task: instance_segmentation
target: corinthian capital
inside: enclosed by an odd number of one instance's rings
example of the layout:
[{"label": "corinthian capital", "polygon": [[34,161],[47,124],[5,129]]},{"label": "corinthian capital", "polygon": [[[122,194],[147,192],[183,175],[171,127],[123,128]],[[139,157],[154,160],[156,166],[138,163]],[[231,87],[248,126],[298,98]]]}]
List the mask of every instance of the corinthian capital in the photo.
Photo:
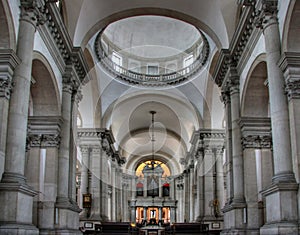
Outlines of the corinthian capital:
[{"label": "corinthian capital", "polygon": [[12,83],[10,79],[1,79],[0,77],[0,97],[4,97],[8,99],[10,98],[10,96],[12,89]]},{"label": "corinthian capital", "polygon": [[261,0],[261,9],[259,9],[256,13],[256,18],[255,23],[256,27],[264,29],[262,28],[264,28],[273,23],[277,23],[277,14],[278,10],[277,6],[278,4],[278,0]]},{"label": "corinthian capital", "polygon": [[44,5],[42,1],[40,0],[21,0],[20,3],[20,7],[21,11],[20,16],[21,20],[24,20],[29,22],[36,26],[43,24],[46,20],[46,18],[44,14]]},{"label": "corinthian capital", "polygon": [[300,80],[290,80],[286,81],[286,89],[285,89],[289,100],[294,99],[300,99]]}]

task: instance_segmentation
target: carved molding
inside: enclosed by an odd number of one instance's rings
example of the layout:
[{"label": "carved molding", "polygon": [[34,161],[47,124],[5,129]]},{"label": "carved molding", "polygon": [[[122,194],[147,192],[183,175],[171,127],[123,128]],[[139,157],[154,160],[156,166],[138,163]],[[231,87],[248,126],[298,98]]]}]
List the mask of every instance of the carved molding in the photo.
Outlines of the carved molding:
[{"label": "carved molding", "polygon": [[289,100],[294,99],[299,99],[300,97],[300,53],[298,52],[285,52],[279,63],[279,65],[284,74],[286,86],[285,89],[287,96]]},{"label": "carved molding", "polygon": [[289,100],[294,99],[300,99],[300,80],[289,80],[287,81],[286,82],[286,86],[285,90],[287,94]]},{"label": "carved molding", "polygon": [[255,26],[258,28],[263,29],[275,22],[277,22],[277,16],[278,10],[277,6],[278,4],[278,0],[261,0],[260,4],[261,6],[261,8],[256,11]]},{"label": "carved molding", "polygon": [[74,68],[81,84],[85,84],[89,81],[88,68],[86,61],[85,61],[83,53],[80,47],[73,47],[72,41],[64,24],[63,20],[57,7],[55,1],[46,0],[43,12],[46,19],[46,28],[40,28],[41,33],[46,42],[47,47],[51,49],[52,56],[57,58],[57,54],[51,48],[55,45],[57,46],[57,52],[59,52],[59,56],[66,65],[70,63],[74,65]]},{"label": "carved molding", "polygon": [[42,148],[52,147],[59,148],[60,143],[61,139],[60,135],[56,134],[29,134],[27,137],[27,148],[39,147]]},{"label": "carved molding", "polygon": [[98,147],[102,149],[113,162],[116,161],[119,165],[120,166],[126,162],[126,160],[124,157],[120,157],[119,152],[115,150],[113,145],[115,141],[112,134],[109,130],[105,129],[95,128],[96,129],[83,128],[79,128],[77,132],[77,136],[79,141],[82,145],[85,145],[92,146],[96,144]]},{"label": "carved molding", "polygon": [[20,11],[21,9],[20,15],[20,19],[23,20],[27,21],[36,26],[44,24],[46,20],[46,17],[44,13],[44,3],[40,0],[21,0],[20,3]]},{"label": "carved molding", "polygon": [[0,49],[0,97],[4,97],[8,99],[9,99],[12,91],[13,90],[13,86],[12,79],[15,67],[20,63],[20,61],[15,52],[11,49]]},{"label": "carved molding", "polygon": [[255,43],[258,39],[262,31],[255,27],[255,20],[258,16],[258,12],[261,12],[262,5],[257,3],[263,0],[239,0],[239,4],[243,5],[243,8],[239,22],[237,26],[231,42],[228,49],[222,49],[219,56],[213,78],[216,84],[221,88],[225,80],[225,77],[231,63],[234,62],[239,70],[240,71],[245,64],[245,62],[250,55],[255,46]]},{"label": "carved molding", "polygon": [[272,140],[271,136],[253,136],[249,135],[251,136],[246,136],[242,138],[242,143],[243,149],[250,148],[258,149],[265,148],[272,148]]}]

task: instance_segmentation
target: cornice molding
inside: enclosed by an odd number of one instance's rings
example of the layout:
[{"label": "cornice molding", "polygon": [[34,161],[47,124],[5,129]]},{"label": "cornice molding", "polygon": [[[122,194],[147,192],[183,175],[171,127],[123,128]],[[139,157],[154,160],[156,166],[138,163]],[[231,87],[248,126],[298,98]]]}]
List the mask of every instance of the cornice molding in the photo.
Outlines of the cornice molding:
[{"label": "cornice molding", "polygon": [[[115,140],[113,136],[111,131],[104,128],[79,128],[77,132],[78,139],[80,143],[80,145],[91,146],[95,145],[95,142],[97,142],[100,149],[100,146],[104,152],[108,155],[107,156],[111,158],[112,161],[116,161],[120,165],[125,164],[126,160],[124,157],[120,157],[119,152],[115,150],[114,146]],[[90,148],[93,149],[93,147]]]},{"label": "cornice molding", "polygon": [[80,47],[73,47],[72,41],[64,24],[58,8],[53,0],[46,0],[43,11],[44,16],[46,20],[45,24],[38,28],[43,39],[52,56],[56,62],[61,72],[64,73],[65,67],[66,65],[71,64],[73,65],[79,80],[80,84],[85,84],[89,81],[88,68],[86,61],[85,61],[83,53]]},{"label": "cornice molding", "polygon": [[226,75],[228,70],[231,63],[235,63],[235,67],[240,71],[244,68],[245,62],[250,55],[254,48],[255,44],[261,35],[262,31],[256,28],[255,23],[255,18],[257,20],[258,12],[262,12],[263,6],[261,2],[266,0],[240,0],[237,2],[243,6],[242,13],[239,22],[228,49],[222,49],[219,57],[217,63],[216,68],[213,75],[213,79],[218,86],[222,87],[228,78]]},{"label": "cornice molding", "polygon": [[3,97],[10,100],[10,96],[13,89],[13,84],[12,79],[14,71],[16,67],[20,62],[20,60],[13,49],[0,49],[0,98]]},{"label": "cornice molding", "polygon": [[32,147],[41,147],[45,148],[48,147],[52,147],[59,148],[61,138],[60,134],[62,121],[61,117],[55,116],[51,117],[39,116],[32,116],[34,117],[29,117],[28,121],[27,140],[27,149],[31,148]]},{"label": "cornice molding", "polygon": [[300,53],[298,52],[288,52],[284,53],[280,61],[279,60],[279,65],[284,74],[286,86],[285,89],[287,96],[289,100],[296,99],[300,99]]}]

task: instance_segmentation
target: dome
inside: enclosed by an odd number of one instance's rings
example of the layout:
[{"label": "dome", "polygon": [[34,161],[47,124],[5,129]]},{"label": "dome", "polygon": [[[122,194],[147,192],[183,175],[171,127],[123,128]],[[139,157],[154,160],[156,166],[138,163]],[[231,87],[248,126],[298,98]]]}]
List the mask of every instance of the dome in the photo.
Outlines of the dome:
[{"label": "dome", "polygon": [[180,84],[190,78],[203,67],[208,57],[209,51],[209,46],[207,40],[202,32],[194,26],[183,21],[163,16],[145,15],[126,18],[109,24],[105,29],[98,33],[95,43],[95,49],[98,59],[106,70],[111,73],[113,78],[130,84],[150,86],[160,86]]}]

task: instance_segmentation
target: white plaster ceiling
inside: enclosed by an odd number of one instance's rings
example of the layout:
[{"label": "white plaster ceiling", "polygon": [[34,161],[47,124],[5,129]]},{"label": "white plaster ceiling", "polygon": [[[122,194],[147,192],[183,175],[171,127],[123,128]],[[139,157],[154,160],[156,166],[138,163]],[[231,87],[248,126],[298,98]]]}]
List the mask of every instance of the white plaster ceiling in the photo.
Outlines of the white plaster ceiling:
[{"label": "white plaster ceiling", "polygon": [[119,48],[120,50],[140,57],[149,58],[162,58],[176,55],[190,48],[201,38],[201,34],[195,27],[180,20],[177,20],[169,17],[157,16],[134,16],[136,17],[131,17],[117,21],[111,24],[104,30],[103,35],[105,35],[109,41]]},{"label": "white plaster ceiling", "polygon": [[235,20],[237,9],[236,0],[183,0],[165,0],[161,1],[153,0],[112,0],[108,1],[90,0],[65,0],[66,15],[68,25],[68,29],[73,40],[75,46],[80,46],[84,47],[95,33],[104,28],[110,23],[127,17],[139,15],[162,15],[184,20],[198,27],[209,35],[219,47],[227,48],[230,40],[234,32],[235,26]]}]

